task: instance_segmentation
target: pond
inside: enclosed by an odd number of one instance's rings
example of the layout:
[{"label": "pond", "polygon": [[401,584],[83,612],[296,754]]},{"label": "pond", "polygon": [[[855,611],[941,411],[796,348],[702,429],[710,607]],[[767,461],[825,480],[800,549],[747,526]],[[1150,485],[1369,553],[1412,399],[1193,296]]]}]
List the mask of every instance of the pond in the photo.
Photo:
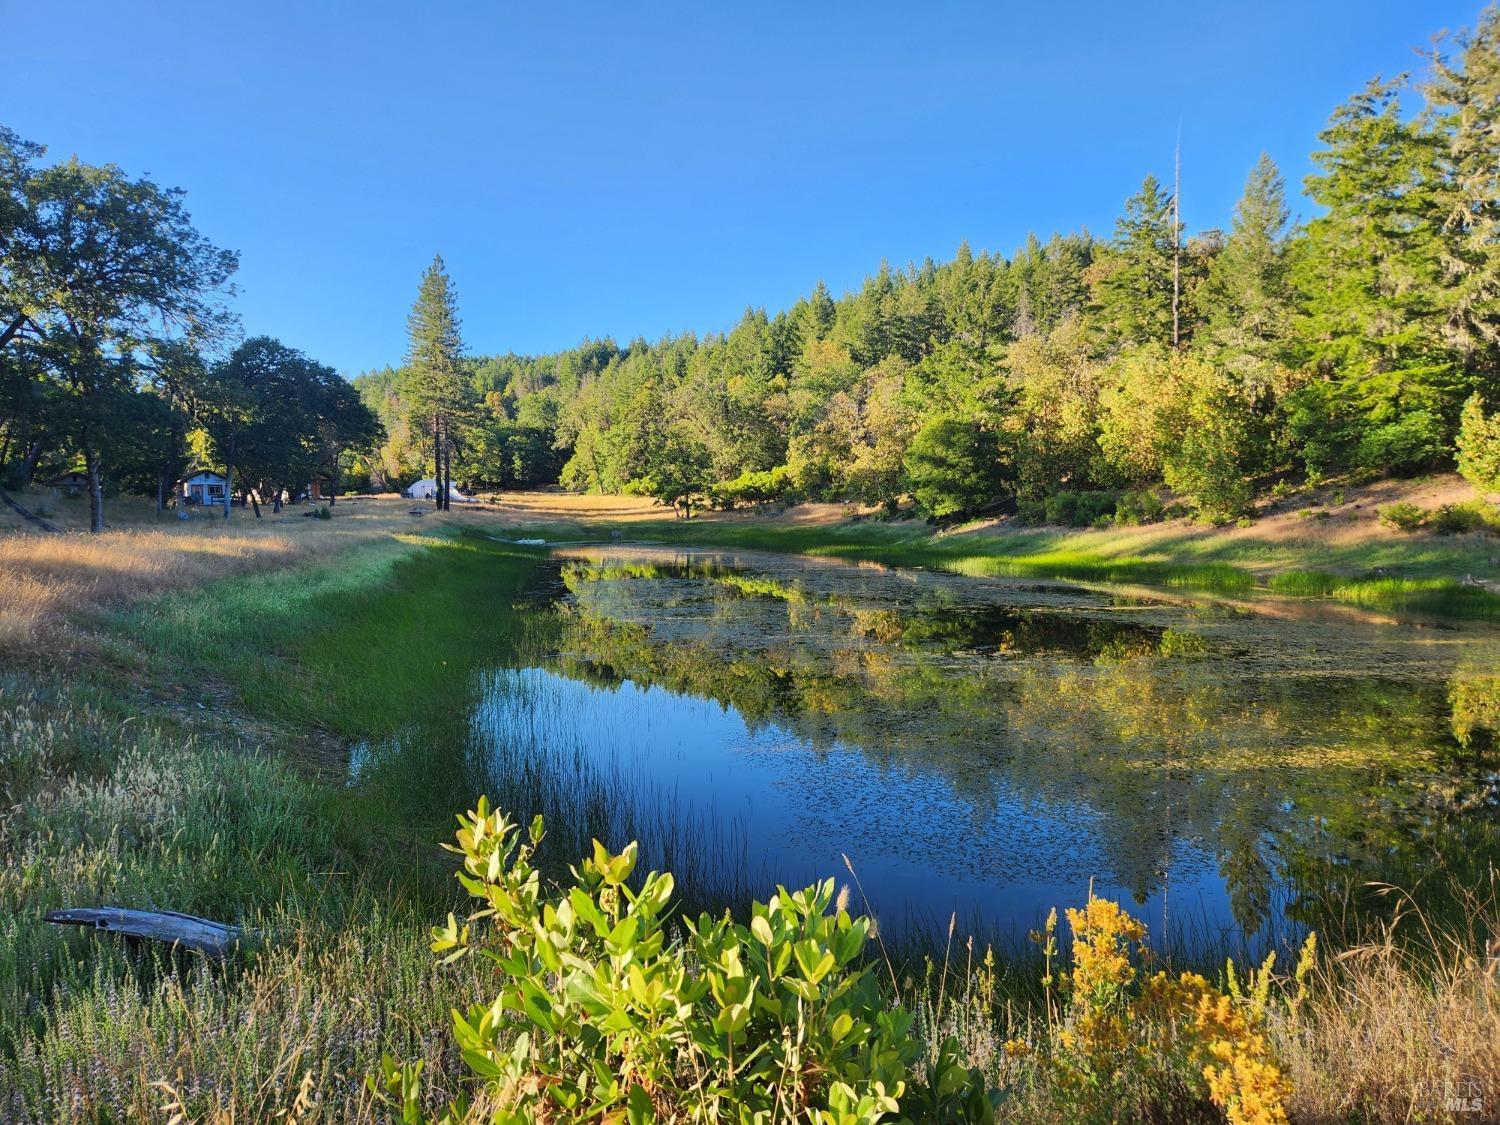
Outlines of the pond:
[{"label": "pond", "polygon": [[1408,881],[1495,854],[1500,796],[1494,733],[1500,725],[1500,638],[1492,627],[1382,622],[1343,608],[1275,600],[1238,604],[1150,591],[993,579],[759,553],[616,546],[553,549],[539,593],[523,610],[551,623],[513,665],[481,674],[470,737],[495,760],[548,764],[551,778],[602,778],[620,830],[641,833],[647,860],[718,872],[750,894],[834,876],[894,939],[948,928],[1013,942],[1055,907],[1077,904],[1093,891],[1126,902],[1175,948],[1256,951],[1294,936],[1329,898],[1369,880]]}]

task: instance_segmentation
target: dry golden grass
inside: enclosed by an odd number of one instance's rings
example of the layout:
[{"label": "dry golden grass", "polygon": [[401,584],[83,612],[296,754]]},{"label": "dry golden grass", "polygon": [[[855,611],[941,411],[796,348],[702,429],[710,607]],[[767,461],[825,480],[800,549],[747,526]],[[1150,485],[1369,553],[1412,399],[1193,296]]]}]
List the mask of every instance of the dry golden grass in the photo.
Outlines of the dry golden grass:
[{"label": "dry golden grass", "polygon": [[0,653],[23,652],[56,643],[79,616],[183,587],[310,560],[398,534],[451,523],[495,518],[482,510],[429,514],[421,521],[407,514],[411,501],[363,498],[336,506],[332,520],[305,519],[306,508],[293,508],[258,520],[250,513],[236,510],[231,521],[200,517],[186,521],[168,520],[101,533],[24,531],[0,536]]},{"label": "dry golden grass", "polygon": [[[1500,1121],[1500,917],[1493,887],[1475,889],[1467,927],[1435,928],[1402,901],[1380,939],[1351,946],[1323,965],[1310,984],[1307,1003],[1294,1020],[1282,1024],[1274,1038],[1295,1093],[1288,1108],[1295,1122]],[[1399,932],[1415,930],[1416,941],[1398,941]]]}]

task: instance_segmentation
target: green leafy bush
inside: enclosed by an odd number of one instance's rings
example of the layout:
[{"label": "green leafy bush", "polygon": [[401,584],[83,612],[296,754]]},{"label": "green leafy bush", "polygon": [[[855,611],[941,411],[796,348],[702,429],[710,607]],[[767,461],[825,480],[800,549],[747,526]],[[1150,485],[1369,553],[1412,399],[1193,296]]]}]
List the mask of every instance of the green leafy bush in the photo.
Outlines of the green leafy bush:
[{"label": "green leafy bush", "polygon": [[1480,396],[1476,393],[1467,400],[1461,414],[1460,426],[1456,442],[1457,465],[1459,472],[1481,492],[1500,491],[1500,412],[1486,416]]},{"label": "green leafy bush", "polygon": [[1432,530],[1440,534],[1456,534],[1472,532],[1500,532],[1500,511],[1481,501],[1472,501],[1459,504],[1443,505],[1431,512],[1428,518],[1428,523]]},{"label": "green leafy bush", "polygon": [[1159,522],[1166,517],[1166,507],[1155,492],[1149,489],[1127,490],[1118,497],[1115,508],[1115,523],[1123,525],[1135,525]]},{"label": "green leafy bush", "polygon": [[[824,1125],[860,1125],[913,1114],[942,1121],[988,1121],[994,1115],[980,1076],[959,1064],[956,1046],[943,1045],[919,1082],[911,1074],[925,1054],[907,1011],[887,1004],[863,959],[872,924],[835,905],[832,880],[793,894],[782,888],[769,902],[754,905],[748,925],[702,915],[676,940],[666,931],[673,876],[653,871],[635,882],[636,843],[613,855],[596,840],[591,857],[572,870],[574,883],[550,898],[531,859],[544,827],[536,817],[524,842],[519,827],[483,800],[460,820],[455,851],[464,859],[459,880],[483,906],[465,923],[452,916],[433,932],[433,950],[447,962],[477,954],[499,968],[497,996],[454,1016],[454,1033],[465,1062],[479,1081],[472,1098],[453,1105],[442,1121],[532,1122],[806,1121]],[[423,1122],[420,1066],[389,1061],[370,1089],[408,1122]]]},{"label": "green leafy bush", "polygon": [[731,480],[714,485],[710,491],[710,501],[716,508],[731,509],[741,504],[756,504],[774,501],[788,501],[797,497],[797,484],[794,471],[788,465],[779,465],[769,470],[746,472]]},{"label": "green leafy bush", "polygon": [[1500,534],[1500,510],[1483,501],[1469,501],[1464,503],[1444,505],[1432,510],[1426,510],[1407,502],[1393,504],[1379,510],[1380,523],[1410,533],[1425,528],[1440,534],[1457,534],[1473,532]]},{"label": "green leafy bush", "polygon": [[1424,509],[1408,502],[1398,502],[1379,509],[1378,516],[1380,523],[1391,528],[1407,532],[1414,532],[1420,528],[1426,516]]},{"label": "green leafy bush", "polygon": [[1116,511],[1117,495],[1109,491],[1062,491],[1047,497],[1045,503],[1045,518],[1048,523],[1073,527],[1091,527],[1102,517],[1112,516]]},{"label": "green leafy bush", "polygon": [[1415,410],[1385,424],[1373,427],[1362,435],[1354,452],[1354,466],[1386,474],[1411,471],[1440,462],[1449,454],[1451,432],[1435,412],[1428,410]]}]

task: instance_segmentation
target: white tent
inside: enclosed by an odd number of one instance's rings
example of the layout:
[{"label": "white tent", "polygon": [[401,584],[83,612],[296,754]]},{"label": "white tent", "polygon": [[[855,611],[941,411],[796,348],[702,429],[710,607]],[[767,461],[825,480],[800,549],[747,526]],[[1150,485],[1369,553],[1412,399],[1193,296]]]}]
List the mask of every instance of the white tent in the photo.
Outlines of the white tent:
[{"label": "white tent", "polygon": [[[434,478],[425,478],[415,482],[405,491],[404,495],[413,499],[433,500],[437,495],[439,490],[439,483]],[[477,500],[473,497],[462,493],[456,485],[450,485],[449,502],[471,503]]]}]

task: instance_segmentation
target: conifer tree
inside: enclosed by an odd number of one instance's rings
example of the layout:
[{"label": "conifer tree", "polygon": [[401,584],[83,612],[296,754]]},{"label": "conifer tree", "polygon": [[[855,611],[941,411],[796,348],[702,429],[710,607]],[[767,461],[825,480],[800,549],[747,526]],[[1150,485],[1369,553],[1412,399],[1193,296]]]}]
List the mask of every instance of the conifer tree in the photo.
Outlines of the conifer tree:
[{"label": "conifer tree", "polygon": [[1428,104],[1428,122],[1441,138],[1438,158],[1444,174],[1434,190],[1434,204],[1441,230],[1443,336],[1470,374],[1491,380],[1491,390],[1500,390],[1500,249],[1500,5],[1491,5],[1481,15],[1477,30],[1457,42],[1462,52],[1457,64],[1435,49],[1431,54],[1432,76],[1422,90]]},{"label": "conifer tree", "polygon": [[1460,396],[1451,359],[1440,338],[1440,227],[1432,201],[1440,175],[1435,135],[1403,117],[1398,93],[1405,78],[1373,82],[1336,111],[1320,137],[1325,147],[1312,157],[1320,172],[1307,178],[1308,193],[1326,211],[1307,225],[1305,244],[1299,249],[1294,277],[1301,299],[1299,330],[1303,362],[1323,378],[1301,391],[1294,409],[1294,432],[1308,446],[1307,461],[1314,470],[1348,464],[1384,471],[1406,470],[1437,460],[1449,446]]},{"label": "conifer tree", "polygon": [[405,375],[406,397],[413,415],[432,434],[436,506],[445,511],[450,507],[451,463],[454,444],[460,439],[470,397],[462,361],[463,347],[455,293],[441,257],[437,255],[422,277],[418,294],[408,318],[408,349]]},{"label": "conifer tree", "polygon": [[1139,192],[1127,201],[1124,214],[1117,220],[1114,242],[1107,256],[1095,271],[1095,298],[1110,340],[1118,344],[1172,343],[1172,287],[1174,248],[1174,228],[1171,199],[1154,176],[1147,176]]},{"label": "conifer tree", "polygon": [[1235,213],[1231,232],[1209,269],[1201,300],[1207,324],[1206,350],[1255,395],[1267,391],[1291,331],[1293,310],[1286,249],[1289,218],[1283,181],[1274,162],[1264,153],[1250,174]]}]

